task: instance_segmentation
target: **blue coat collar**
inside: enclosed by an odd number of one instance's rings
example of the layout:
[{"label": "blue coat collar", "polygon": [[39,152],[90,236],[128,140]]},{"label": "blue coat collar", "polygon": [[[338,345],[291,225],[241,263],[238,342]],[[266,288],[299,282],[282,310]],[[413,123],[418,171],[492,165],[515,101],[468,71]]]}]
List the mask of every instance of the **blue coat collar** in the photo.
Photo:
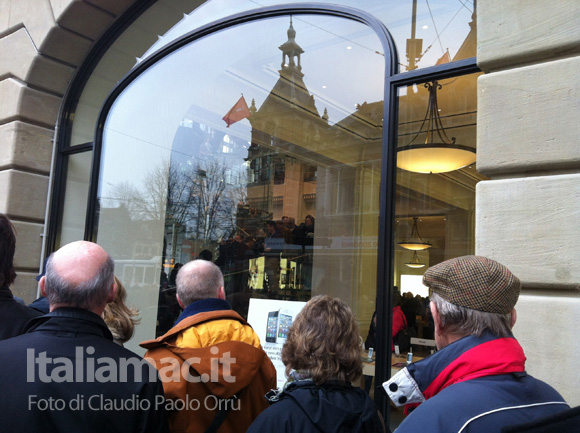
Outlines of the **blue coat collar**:
[{"label": "blue coat collar", "polygon": [[216,298],[207,298],[209,299],[204,299],[194,302],[186,307],[178,318],[175,324],[188,317],[190,317],[200,313],[207,312],[223,310],[231,310],[232,308],[228,301]]}]

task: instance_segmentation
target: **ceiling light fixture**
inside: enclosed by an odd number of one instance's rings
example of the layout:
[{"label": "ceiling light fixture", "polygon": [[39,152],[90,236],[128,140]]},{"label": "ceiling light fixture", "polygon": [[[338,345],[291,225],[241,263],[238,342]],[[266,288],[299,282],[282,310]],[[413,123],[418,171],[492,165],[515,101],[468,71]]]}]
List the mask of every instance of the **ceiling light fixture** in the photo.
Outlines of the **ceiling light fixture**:
[{"label": "ceiling light fixture", "polygon": [[[468,146],[455,144],[455,137],[449,139],[443,127],[439,112],[437,100],[437,90],[443,87],[436,81],[423,84],[429,90],[429,101],[424,120],[418,132],[408,144],[398,149],[397,154],[397,166],[408,171],[420,173],[441,173],[453,171],[469,165],[476,161],[475,149]],[[420,144],[412,144],[421,133],[426,134],[425,142]]]},{"label": "ceiling light fixture", "polygon": [[418,230],[418,217],[413,217],[414,223],[413,221],[413,226],[410,238],[402,242],[398,243],[398,245],[406,249],[418,251],[416,250],[422,250],[427,249],[432,247],[432,244],[424,241],[420,236]]},{"label": "ceiling light fixture", "polygon": [[419,258],[418,257],[417,251],[414,251],[413,257],[411,261],[412,262],[405,263],[405,265],[411,268],[421,268],[426,266],[424,263],[420,262]]}]

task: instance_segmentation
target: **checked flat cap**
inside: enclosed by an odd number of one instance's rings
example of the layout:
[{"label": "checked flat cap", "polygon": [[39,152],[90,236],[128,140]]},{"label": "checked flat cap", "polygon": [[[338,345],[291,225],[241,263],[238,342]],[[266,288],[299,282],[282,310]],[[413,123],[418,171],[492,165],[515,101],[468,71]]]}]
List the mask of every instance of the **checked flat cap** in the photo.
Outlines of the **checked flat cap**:
[{"label": "checked flat cap", "polygon": [[475,310],[486,312],[504,314],[510,313],[518,300],[521,284],[519,279],[511,273],[507,267],[491,259],[480,256],[463,256],[442,262],[428,269],[423,276],[423,283],[444,299],[453,304]]}]

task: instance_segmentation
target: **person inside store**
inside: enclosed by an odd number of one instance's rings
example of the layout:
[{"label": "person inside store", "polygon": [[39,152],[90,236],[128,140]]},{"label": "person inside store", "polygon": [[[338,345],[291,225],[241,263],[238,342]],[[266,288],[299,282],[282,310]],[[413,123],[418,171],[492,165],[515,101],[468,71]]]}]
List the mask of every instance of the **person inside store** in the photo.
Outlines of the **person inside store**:
[{"label": "person inside store", "polygon": [[[392,351],[395,352],[395,344],[399,344],[399,336],[407,328],[407,324],[405,316],[401,308],[401,295],[396,286],[392,296],[393,307],[392,320],[392,336],[393,342],[392,347]],[[376,348],[376,327],[377,317],[376,310],[373,314],[367,337],[365,341],[365,348],[367,351],[371,348]],[[365,385],[365,390],[369,393],[375,376],[364,375]],[[401,348],[400,349],[401,353],[409,349],[408,343]],[[400,342],[402,343],[402,338]]]},{"label": "person inside store", "polygon": [[[177,320],[176,325],[161,337],[140,343],[147,351],[145,358],[151,360],[160,371],[168,404],[175,408],[169,412],[170,432],[204,432],[211,428],[222,433],[245,431],[251,423],[268,405],[263,395],[276,386],[276,370],[261,346],[260,339],[249,324],[237,313],[225,299],[224,278],[218,266],[211,262],[202,260],[195,260],[183,265],[177,276],[177,300],[184,310]],[[182,402],[194,402],[193,410],[183,410]]]},{"label": "person inside store", "polygon": [[305,218],[303,223],[298,227],[298,237],[302,246],[303,257],[302,260],[302,274],[301,279],[305,290],[311,290],[312,288],[313,253],[315,226],[315,218],[311,215],[307,215]]},{"label": "person inside store", "polygon": [[[114,262],[104,249],[92,242],[78,241],[63,246],[48,258],[45,275],[40,279],[40,287],[50,306],[50,313],[31,319],[25,334],[0,342],[0,408],[0,422],[2,432],[100,432],[109,431],[164,432],[168,430],[163,403],[163,386],[154,367],[131,351],[113,342],[113,337],[101,316],[107,304],[115,298],[117,289],[114,279]],[[116,410],[109,410],[112,404]],[[125,404],[132,401],[138,404]]]},{"label": "person inside store", "polygon": [[247,433],[279,432],[284,433],[323,432],[385,432],[382,417],[367,393],[360,388],[352,385],[362,375],[362,365],[360,353],[360,340],[357,322],[349,306],[342,300],[324,295],[319,295],[312,298],[298,314],[289,331],[288,338],[282,349],[281,357],[284,364],[288,381],[282,390],[270,392],[267,397],[272,405],[257,417]]},{"label": "person inside store", "polygon": [[16,275],[13,262],[16,246],[16,238],[14,226],[8,218],[4,214],[0,214],[0,340],[7,339],[22,334],[26,325],[29,320],[42,314],[42,313],[27,307],[15,299],[9,287],[14,282]]},{"label": "person inside store", "polygon": [[385,390],[396,406],[407,405],[406,413],[415,407],[397,429],[397,433],[425,431],[426,427],[430,433],[460,431],[476,433],[498,432],[505,426],[522,423],[566,410],[568,406],[560,394],[549,385],[527,374],[525,370],[525,356],[522,348],[511,332],[516,320],[515,306],[520,292],[520,281],[508,268],[494,260],[480,256],[463,256],[442,262],[428,269],[424,275],[422,283],[430,288],[430,308],[434,319],[435,339],[438,351],[423,360],[411,364],[383,384]]},{"label": "person inside store", "polygon": [[268,295],[272,298],[277,298],[279,294],[280,266],[280,255],[284,249],[284,239],[282,233],[278,230],[276,221],[266,221],[266,237],[264,240],[264,248],[263,252],[265,261],[264,271],[267,277],[268,287]]}]

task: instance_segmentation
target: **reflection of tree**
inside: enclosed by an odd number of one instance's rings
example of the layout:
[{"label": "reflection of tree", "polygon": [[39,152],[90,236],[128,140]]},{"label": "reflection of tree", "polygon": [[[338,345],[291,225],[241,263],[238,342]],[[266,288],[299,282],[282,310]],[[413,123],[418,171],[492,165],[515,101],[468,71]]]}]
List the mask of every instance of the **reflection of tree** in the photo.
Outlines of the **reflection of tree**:
[{"label": "reflection of tree", "polygon": [[227,208],[224,198],[224,193],[226,189],[226,181],[227,167],[215,160],[209,160],[196,163],[191,168],[189,175],[192,188],[190,194],[197,202],[197,206],[193,207],[194,212],[193,219],[195,222],[195,238],[206,240],[215,239],[223,234],[224,229],[223,225],[231,227],[231,218],[228,218],[228,211],[231,215],[231,203]]},{"label": "reflection of tree", "polygon": [[[174,241],[178,233],[184,232],[205,244],[225,236],[232,235],[235,230],[235,218],[236,204],[245,200],[246,170],[233,171],[229,166],[215,158],[207,158],[199,161],[171,165],[168,161],[164,161],[146,175],[140,189],[128,182],[119,183],[112,188],[112,206],[122,204],[127,208],[132,219],[137,221],[164,220],[166,225],[173,226]],[[177,242],[171,242],[174,249]]]}]

